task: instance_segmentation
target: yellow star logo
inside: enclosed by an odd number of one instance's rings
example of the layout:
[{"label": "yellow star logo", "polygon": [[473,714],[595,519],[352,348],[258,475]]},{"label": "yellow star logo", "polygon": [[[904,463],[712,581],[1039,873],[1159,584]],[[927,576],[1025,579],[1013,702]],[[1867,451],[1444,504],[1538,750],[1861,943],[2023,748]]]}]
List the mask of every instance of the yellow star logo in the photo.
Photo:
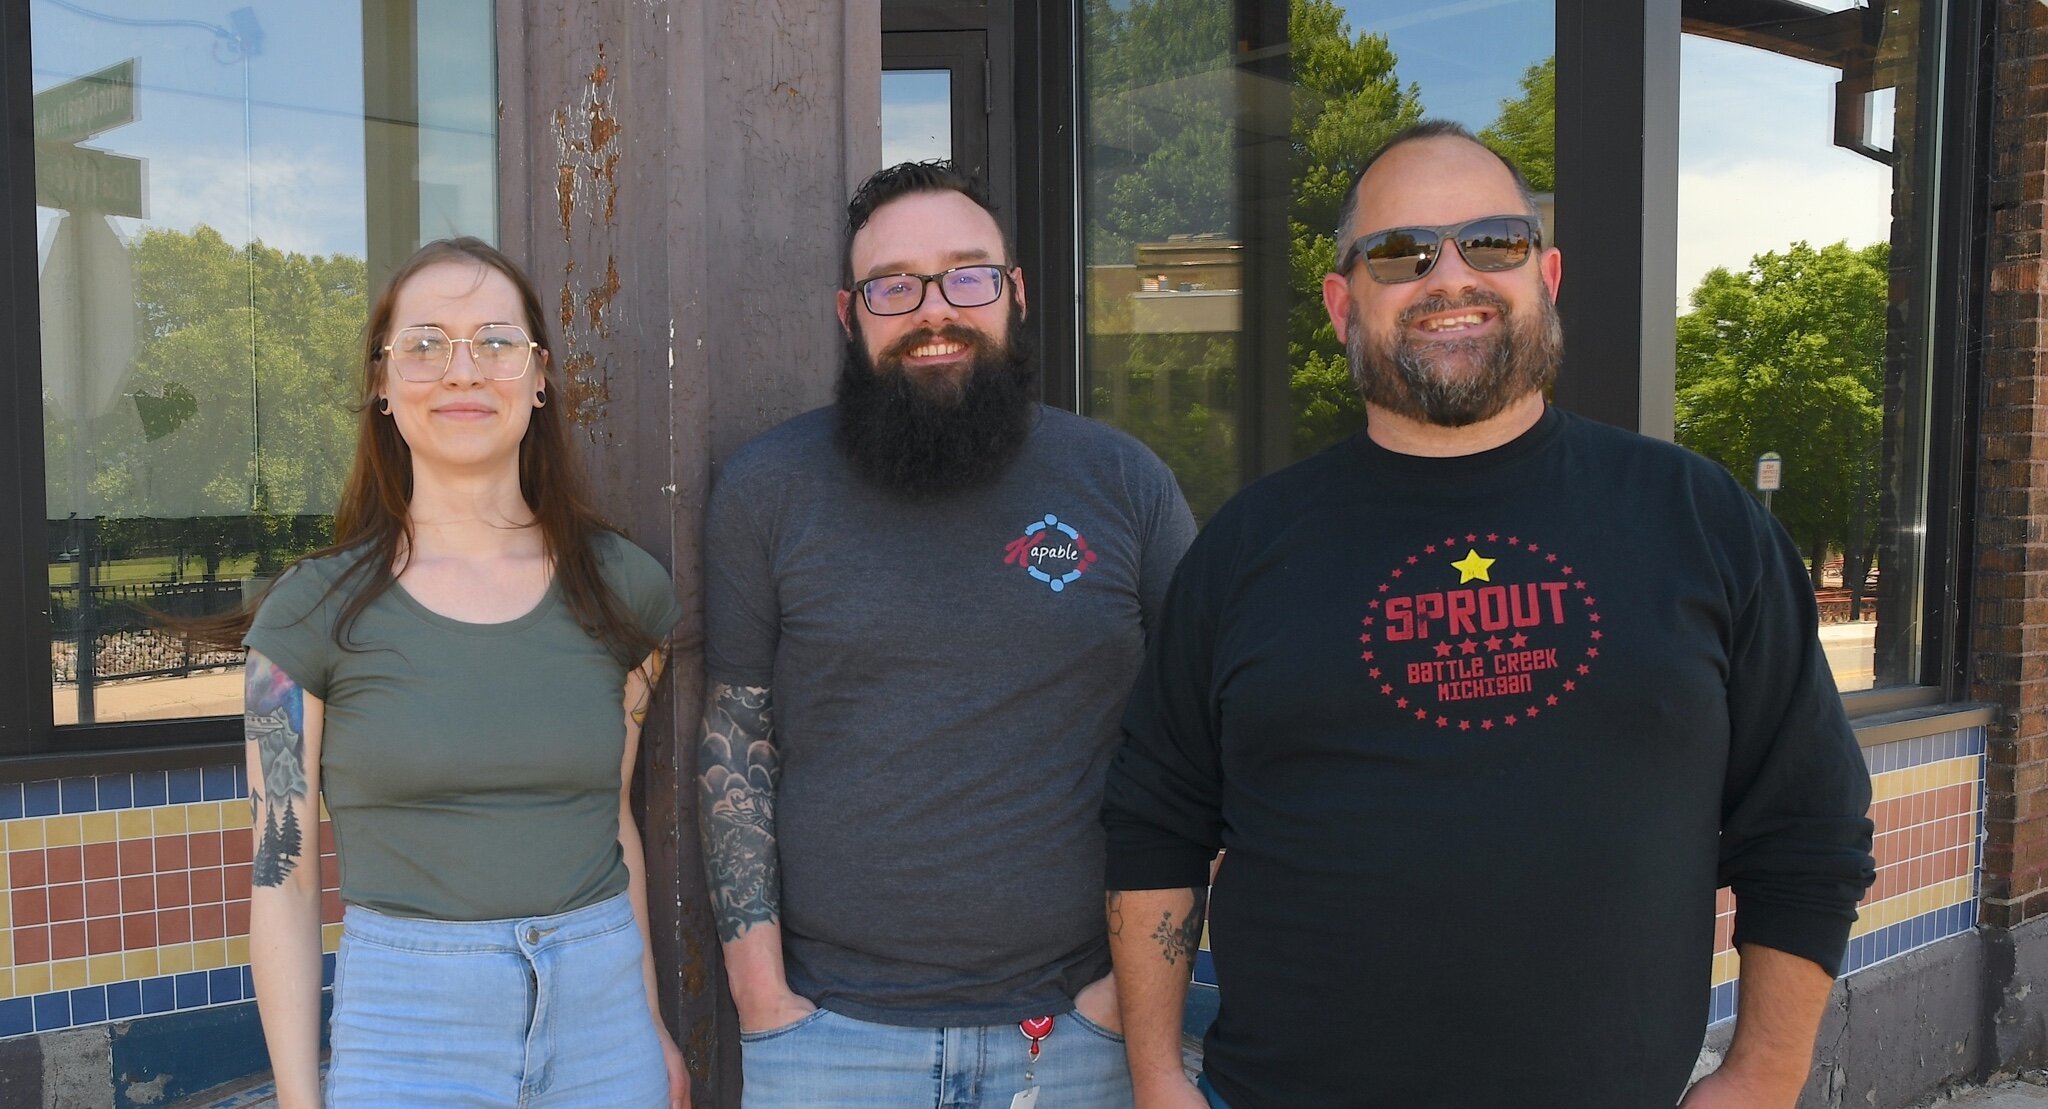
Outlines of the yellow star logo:
[{"label": "yellow star logo", "polygon": [[1489,568],[1497,559],[1480,557],[1475,549],[1469,549],[1466,557],[1451,564],[1461,572],[1460,584],[1474,580],[1490,581]]}]

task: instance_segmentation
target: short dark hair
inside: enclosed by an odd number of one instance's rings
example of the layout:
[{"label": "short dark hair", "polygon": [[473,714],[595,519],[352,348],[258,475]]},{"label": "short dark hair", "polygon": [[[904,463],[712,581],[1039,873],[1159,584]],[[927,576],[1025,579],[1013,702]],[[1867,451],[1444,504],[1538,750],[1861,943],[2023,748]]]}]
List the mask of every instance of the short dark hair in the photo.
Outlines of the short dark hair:
[{"label": "short dark hair", "polygon": [[847,207],[847,281],[852,279],[850,254],[853,236],[869,223],[877,209],[907,195],[936,192],[954,192],[965,196],[990,215],[1001,236],[1007,266],[1017,265],[1009,236],[991,203],[985,186],[980,179],[959,169],[948,159],[901,163],[885,168],[868,177],[856,189]]},{"label": "short dark hair", "polygon": [[1354,225],[1361,182],[1373,165],[1395,147],[1411,142],[1439,138],[1459,138],[1478,146],[1494,155],[1509,172],[1527,213],[1536,221],[1541,236],[1541,214],[1533,188],[1524,174],[1511,158],[1485,143],[1462,124],[1452,120],[1432,119],[1412,124],[1391,137],[1366,160],[1347,191],[1338,216],[1336,252],[1341,257],[1356,232]]}]

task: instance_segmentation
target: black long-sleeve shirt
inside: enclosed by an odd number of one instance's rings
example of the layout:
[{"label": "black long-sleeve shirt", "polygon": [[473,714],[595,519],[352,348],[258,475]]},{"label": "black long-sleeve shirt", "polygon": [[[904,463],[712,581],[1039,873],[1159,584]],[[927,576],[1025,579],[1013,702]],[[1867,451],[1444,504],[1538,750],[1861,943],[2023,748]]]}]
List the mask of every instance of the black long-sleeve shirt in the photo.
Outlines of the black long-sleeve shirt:
[{"label": "black long-sleeve shirt", "polygon": [[1553,410],[1523,437],[1482,455],[1428,459],[1385,452],[1362,435],[1245,489],[1210,522],[1182,563],[1126,717],[1127,741],[1110,767],[1105,808],[1109,889],[1200,887],[1215,849],[1229,849],[1210,899],[1210,933],[1222,1004],[1204,1056],[1209,1079],[1236,1109],[1272,1106],[1642,1107],[1674,1104],[1696,1058],[1707,1013],[1715,888],[1732,884],[1738,900],[1736,937],[1838,968],[1856,903],[1871,880],[1869,779],[1816,636],[1816,607],[1798,554],[1777,524],[1724,471],[1692,453]]}]

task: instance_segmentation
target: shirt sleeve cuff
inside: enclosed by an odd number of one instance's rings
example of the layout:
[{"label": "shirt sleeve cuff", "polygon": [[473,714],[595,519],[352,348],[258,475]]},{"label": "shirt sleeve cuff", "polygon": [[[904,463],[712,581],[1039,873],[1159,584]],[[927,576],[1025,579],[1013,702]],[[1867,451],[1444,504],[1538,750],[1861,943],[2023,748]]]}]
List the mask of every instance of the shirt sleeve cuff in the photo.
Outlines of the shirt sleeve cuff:
[{"label": "shirt sleeve cuff", "polygon": [[1732,941],[1738,949],[1744,944],[1753,944],[1785,952],[1815,962],[1831,976],[1839,976],[1854,915],[1752,901],[1738,906]]}]

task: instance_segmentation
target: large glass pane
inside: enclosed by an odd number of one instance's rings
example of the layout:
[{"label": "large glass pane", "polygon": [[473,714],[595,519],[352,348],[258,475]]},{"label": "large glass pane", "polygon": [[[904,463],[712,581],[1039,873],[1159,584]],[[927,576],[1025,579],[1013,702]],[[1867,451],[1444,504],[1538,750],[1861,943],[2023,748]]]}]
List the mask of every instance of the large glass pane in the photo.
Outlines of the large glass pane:
[{"label": "large glass pane", "polygon": [[885,70],[881,79],[882,166],[890,166],[905,162],[952,158],[952,71],[944,69],[926,70]]},{"label": "large glass pane", "polygon": [[357,352],[370,284],[426,237],[496,233],[496,100],[490,0],[396,0],[250,7],[238,0],[181,0],[147,5],[31,0],[32,37],[55,720],[62,724],[239,712],[239,656],[195,647],[151,628],[150,612],[193,616],[239,604],[290,558],[325,543],[352,445]]},{"label": "large glass pane", "polygon": [[1751,25],[1719,18],[1709,5],[1688,5],[1682,54],[1678,259],[1677,438],[1752,484],[1805,553],[1824,621],[1822,637],[1839,686],[1846,690],[1918,683],[1930,362],[1930,263],[1939,248],[1933,237],[1940,3],[1907,0],[1864,9],[1836,0],[1799,6],[1807,15]]},{"label": "large glass pane", "polygon": [[1365,157],[1398,129],[1428,116],[1460,120],[1518,160],[1546,195],[1554,183],[1554,9],[1550,0],[1420,3],[1398,0],[1088,0],[1083,6],[1082,100],[1086,143],[1082,151],[1085,357],[1081,383],[1082,409],[1141,437],[1173,467],[1198,516],[1205,517],[1246,480],[1337,441],[1357,428],[1362,416],[1344,357],[1321,307],[1319,280],[1334,261],[1334,226],[1344,193]]}]

